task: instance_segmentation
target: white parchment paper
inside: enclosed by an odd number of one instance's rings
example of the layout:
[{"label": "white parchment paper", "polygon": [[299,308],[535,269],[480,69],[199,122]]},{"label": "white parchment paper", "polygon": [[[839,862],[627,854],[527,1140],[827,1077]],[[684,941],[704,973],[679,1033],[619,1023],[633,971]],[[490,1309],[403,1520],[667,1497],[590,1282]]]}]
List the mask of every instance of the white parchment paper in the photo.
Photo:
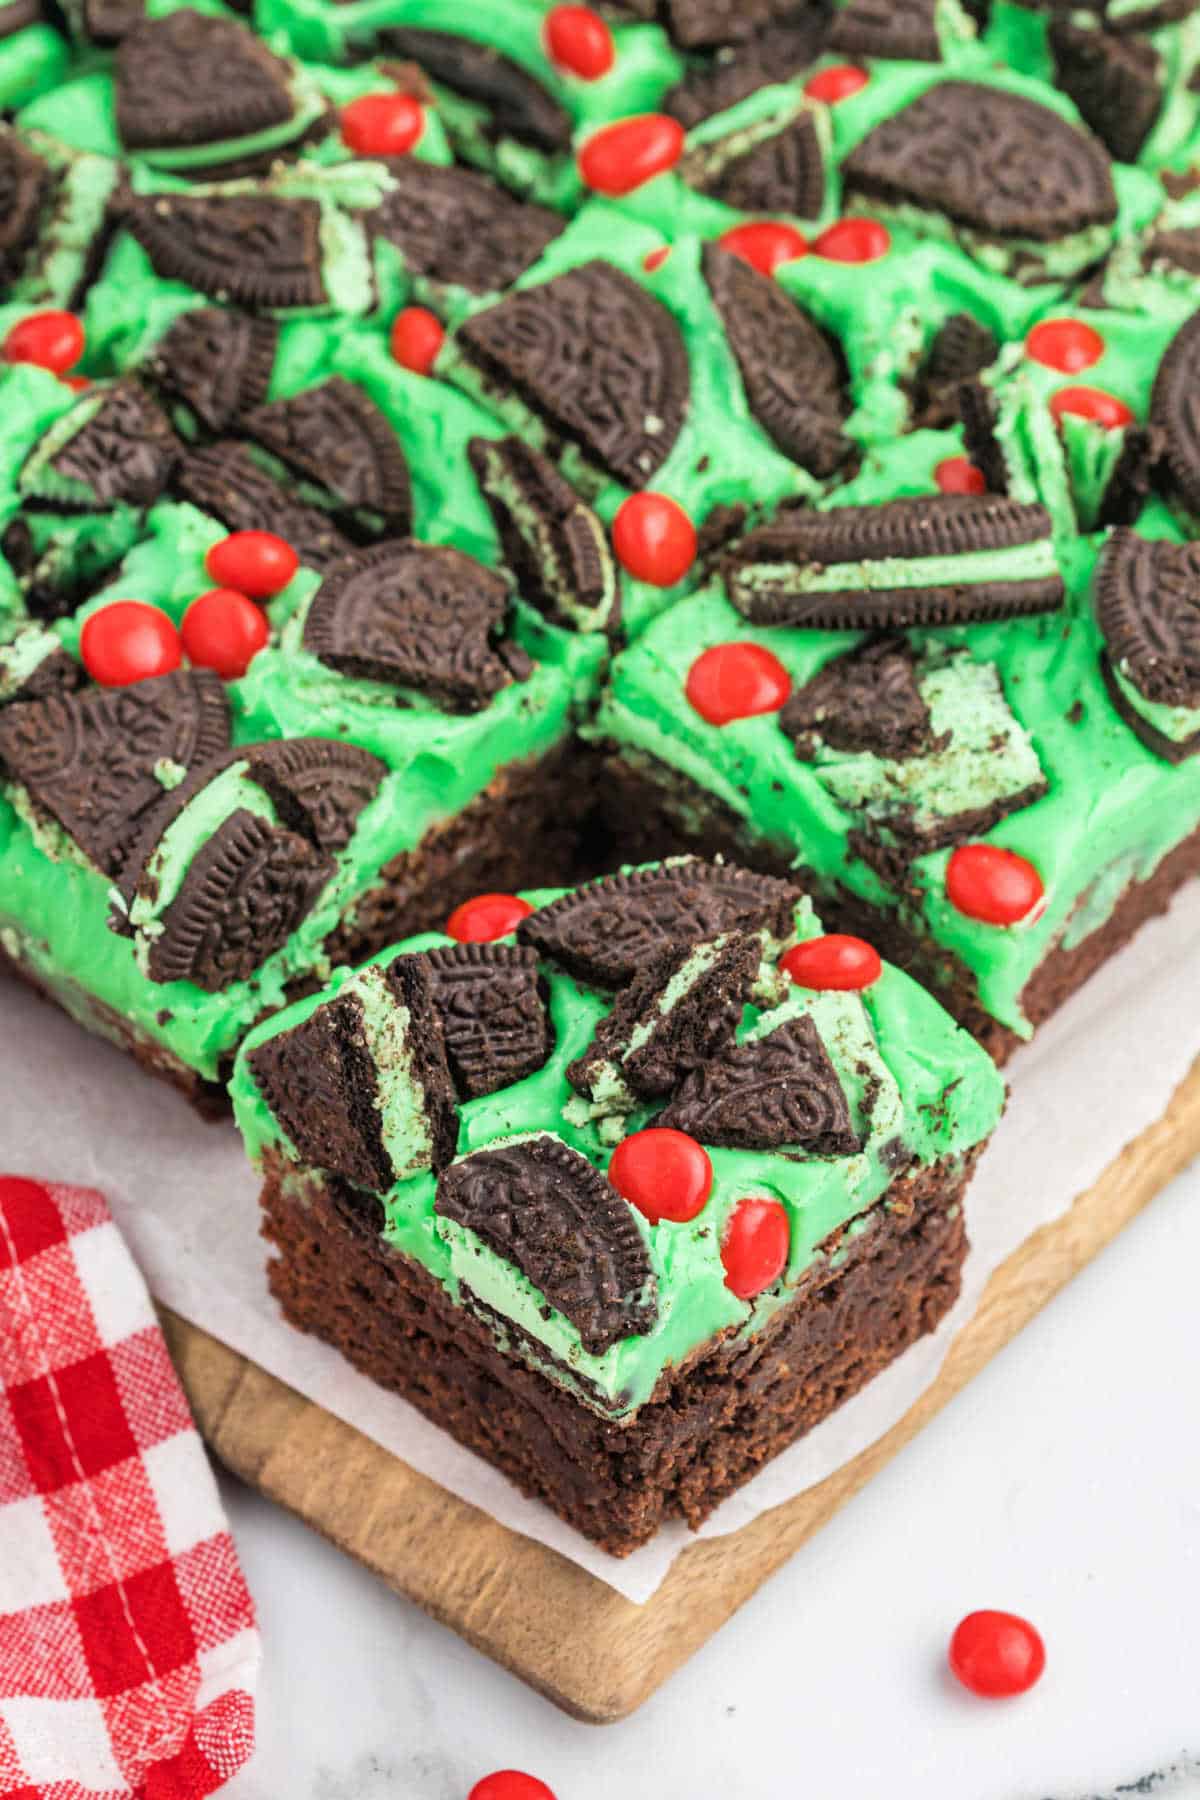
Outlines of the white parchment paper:
[{"label": "white parchment paper", "polygon": [[[156,1297],[502,1523],[550,1546],[639,1603],[652,1594],[691,1535],[673,1525],[623,1563],[604,1555],[402,1402],[355,1373],[335,1352],[283,1324],[265,1287],[265,1247],[257,1235],[257,1186],[232,1125],[205,1125],[178,1096],[15,983],[0,980],[0,1169],[97,1186],[107,1194]],[[1160,1115],[1200,1050],[1200,883],[1192,883],[1165,918],[1151,924],[1059,1014],[1011,1064],[1012,1101],[969,1193],[968,1228],[972,1244],[962,1298],[943,1325],[718,1510],[702,1535],[730,1532],[820,1481],[887,1431],[935,1378],[954,1335],[969,1320],[991,1271],[1036,1228],[1062,1214],[1130,1140]]]}]

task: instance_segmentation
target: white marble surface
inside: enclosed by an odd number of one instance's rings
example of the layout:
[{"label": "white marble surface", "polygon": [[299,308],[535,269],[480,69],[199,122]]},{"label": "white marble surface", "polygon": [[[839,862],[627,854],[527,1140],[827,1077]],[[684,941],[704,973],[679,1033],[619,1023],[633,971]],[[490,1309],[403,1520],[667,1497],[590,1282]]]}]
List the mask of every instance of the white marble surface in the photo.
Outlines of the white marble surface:
[{"label": "white marble surface", "polygon": [[[239,1800],[465,1800],[473,1781],[494,1767],[522,1766],[546,1781],[563,1800],[1011,1800],[1116,1800],[1117,1793],[1200,1796],[1200,1442],[1196,1408],[1200,1267],[1200,1164],[1168,1191],[636,1717],[603,1730],[571,1722],[266,1502],[227,1479],[224,1491],[260,1613],[266,1649],[258,1754],[225,1794]],[[942,1671],[946,1638],[962,1613],[989,1604],[1027,1613],[1045,1633],[1050,1663],[1040,1687],[1021,1701],[987,1705],[964,1695]]]}]

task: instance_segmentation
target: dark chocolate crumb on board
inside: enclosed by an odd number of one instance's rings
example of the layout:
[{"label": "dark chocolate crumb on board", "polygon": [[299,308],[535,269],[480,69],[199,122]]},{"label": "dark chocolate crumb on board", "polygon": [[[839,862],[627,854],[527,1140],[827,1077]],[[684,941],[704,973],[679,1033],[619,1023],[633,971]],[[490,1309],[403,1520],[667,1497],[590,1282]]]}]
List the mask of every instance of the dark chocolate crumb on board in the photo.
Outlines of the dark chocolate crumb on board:
[{"label": "dark chocolate crumb on board", "polygon": [[848,1100],[812,1018],[807,1014],[789,1020],[755,1041],[736,1045],[687,1076],[655,1124],[682,1131],[707,1144],[734,1148],[773,1149],[791,1145],[817,1155],[854,1155],[861,1146],[850,1116]]},{"label": "dark chocolate crumb on board", "polygon": [[432,999],[440,1020],[448,1062],[461,1098],[467,1101],[520,1082],[543,1066],[550,1052],[552,1040],[549,1020],[540,989],[535,951],[510,944],[468,943],[437,948],[426,953],[432,985]]},{"label": "dark chocolate crumb on board", "polygon": [[146,374],[166,397],[184,403],[208,431],[221,432],[266,399],[275,356],[278,327],[273,321],[226,309],[198,308],[179,317],[160,340],[146,364]]}]

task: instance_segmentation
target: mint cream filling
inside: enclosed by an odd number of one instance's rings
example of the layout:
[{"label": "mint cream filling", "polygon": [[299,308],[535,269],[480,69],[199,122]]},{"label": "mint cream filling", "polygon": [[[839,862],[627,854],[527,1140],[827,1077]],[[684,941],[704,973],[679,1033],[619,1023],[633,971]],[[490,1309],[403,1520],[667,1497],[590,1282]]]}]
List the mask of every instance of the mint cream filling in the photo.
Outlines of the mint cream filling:
[{"label": "mint cream filling", "polygon": [[47,659],[61,650],[61,642],[55,634],[36,624],[23,626],[7,643],[0,646],[0,703],[11,699]]},{"label": "mint cream filling", "polygon": [[369,1053],[377,1068],[376,1107],[380,1115],[381,1136],[399,1181],[432,1167],[433,1139],[413,1046],[413,1035],[422,1029],[422,1022],[414,1020],[409,1009],[393,994],[380,967],[367,966],[346,982],[341,992],[353,996],[359,1003]]},{"label": "mint cream filling", "polygon": [[1132,709],[1163,736],[1176,743],[1181,743],[1200,733],[1200,707],[1179,706],[1148,700],[1140,691],[1126,673],[1125,666],[1114,662],[1111,666],[1113,678]]},{"label": "mint cream filling", "polygon": [[1058,572],[1053,544],[1048,537],[1003,548],[933,556],[887,557],[843,563],[797,563],[763,561],[738,572],[738,581],[763,592],[824,593],[849,590],[858,591],[913,590],[941,586],[961,586],[994,581],[1015,582],[1052,576]]}]

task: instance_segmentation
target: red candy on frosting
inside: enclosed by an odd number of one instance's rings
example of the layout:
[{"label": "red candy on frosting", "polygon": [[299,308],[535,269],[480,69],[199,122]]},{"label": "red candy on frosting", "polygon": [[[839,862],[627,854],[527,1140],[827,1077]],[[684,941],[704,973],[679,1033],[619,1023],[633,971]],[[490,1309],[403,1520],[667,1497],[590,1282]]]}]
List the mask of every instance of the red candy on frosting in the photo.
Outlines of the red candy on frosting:
[{"label": "red candy on frosting", "polygon": [[1031,329],[1025,340],[1026,352],[1032,360],[1059,372],[1073,374],[1088,368],[1103,356],[1105,348],[1104,340],[1098,332],[1084,321],[1068,318],[1041,321]]},{"label": "red candy on frosting", "polygon": [[665,263],[670,255],[670,246],[660,246],[647,252],[644,257],[642,265],[644,270],[649,273],[654,272]]},{"label": "red candy on frosting", "polygon": [[205,558],[205,569],[220,586],[231,588],[256,600],[264,600],[275,596],[291,581],[299,565],[297,553],[285,540],[267,531],[251,529],[231,533],[210,548]]},{"label": "red candy on frosting", "polygon": [[661,588],[673,586],[685,576],[695,560],[697,544],[696,531],[686,511],[669,496],[652,492],[643,492],[631,496],[623,502],[614,519],[612,533],[614,551],[625,570],[635,578]]},{"label": "red candy on frosting", "polygon": [[244,675],[253,657],[266,645],[269,635],[267,620],[259,606],[245,594],[223,586],[201,595],[189,605],[182,621],[181,634],[184,652],[193,666],[210,669],[227,681]]},{"label": "red candy on frosting", "polygon": [[183,656],[180,638],[172,619],[159,608],[137,600],[113,601],[90,615],[83,624],[80,640],[80,656],[90,676],[102,686],[115,687],[170,673],[179,667]]},{"label": "red candy on frosting", "polygon": [[847,934],[832,933],[796,945],[780,959],[780,967],[799,986],[813,990],[858,991],[870,985],[879,978],[883,965],[877,951],[866,940]]},{"label": "red candy on frosting", "polygon": [[710,1195],[713,1176],[711,1161],[702,1145],[688,1134],[674,1129],[651,1127],[626,1137],[616,1146],[607,1175],[612,1186],[653,1224],[661,1222],[686,1223],[700,1214]]},{"label": "red candy on frosting", "polygon": [[1050,400],[1050,411],[1057,421],[1068,415],[1075,416],[1092,421],[1107,429],[1126,427],[1133,419],[1133,412],[1123,401],[1103,390],[1085,386],[1068,386],[1058,390]]},{"label": "red candy on frosting", "polygon": [[1044,888],[1040,875],[1032,863],[1017,853],[995,845],[976,843],[959,846],[951,855],[946,869],[946,893],[952,905],[966,916],[986,923],[1005,926],[1015,924],[1029,917],[1044,899]]},{"label": "red candy on frosting", "polygon": [[649,113],[628,118],[602,128],[590,137],[579,152],[578,165],[582,181],[594,191],[613,197],[625,195],[673,166],[683,151],[684,128],[667,114]]},{"label": "red candy on frosting", "polygon": [[788,698],[791,685],[787,670],[773,653],[761,646],[747,642],[733,642],[714,646],[702,653],[691,666],[686,683],[687,698],[695,710],[710,724],[721,726],[740,719],[778,710]]},{"label": "red candy on frosting", "polygon": [[776,1282],[786,1266],[790,1248],[790,1226],[786,1210],[780,1201],[766,1197],[752,1197],[740,1201],[730,1217],[722,1243],[721,1256],[726,1272],[725,1284],[736,1297],[743,1300],[751,1300]]},{"label": "red candy on frosting", "polygon": [[439,320],[429,309],[412,305],[401,310],[393,321],[390,336],[390,350],[395,361],[411,372],[426,376],[430,375],[445,338],[445,332]]},{"label": "red candy on frosting", "polygon": [[837,65],[819,71],[804,84],[804,92],[808,97],[831,105],[850,97],[868,84],[869,76],[865,70],[854,65]]},{"label": "red candy on frosting", "polygon": [[945,459],[938,463],[934,471],[934,479],[940,492],[948,494],[982,494],[986,492],[986,479],[982,471],[964,455]]},{"label": "red candy on frosting", "polygon": [[806,238],[790,224],[777,221],[755,221],[729,229],[718,240],[721,247],[745,260],[761,273],[772,276],[782,263],[805,256],[809,247]]},{"label": "red candy on frosting", "polygon": [[966,1616],[955,1629],[949,1648],[949,1665],[956,1678],[975,1695],[987,1698],[1007,1698],[1029,1691],[1043,1673],[1046,1658],[1043,1640],[1034,1626],[1022,1617],[998,1610],[980,1610]]},{"label": "red candy on frosting", "polygon": [[887,254],[891,246],[890,234],[879,220],[855,216],[836,221],[818,236],[812,246],[813,252],[824,259],[853,264],[867,263],[879,259]]},{"label": "red candy on frosting", "polygon": [[48,310],[31,314],[12,326],[4,338],[1,353],[7,362],[32,364],[55,374],[64,374],[78,363],[84,351],[85,337],[83,325],[75,314],[61,310]]},{"label": "red candy on frosting", "polygon": [[340,113],[341,139],[348,149],[361,156],[402,155],[413,149],[421,137],[424,126],[424,113],[420,102],[408,93],[393,92],[363,95],[349,102]]},{"label": "red candy on frosting", "polygon": [[587,5],[555,5],[547,16],[544,31],[547,53],[554,63],[583,80],[598,80],[612,69],[616,56],[609,25]]},{"label": "red candy on frosting", "polygon": [[523,918],[534,910],[529,903],[517,896],[503,893],[485,893],[474,897],[459,905],[448,918],[445,929],[447,935],[462,943],[495,941],[512,933]]}]

